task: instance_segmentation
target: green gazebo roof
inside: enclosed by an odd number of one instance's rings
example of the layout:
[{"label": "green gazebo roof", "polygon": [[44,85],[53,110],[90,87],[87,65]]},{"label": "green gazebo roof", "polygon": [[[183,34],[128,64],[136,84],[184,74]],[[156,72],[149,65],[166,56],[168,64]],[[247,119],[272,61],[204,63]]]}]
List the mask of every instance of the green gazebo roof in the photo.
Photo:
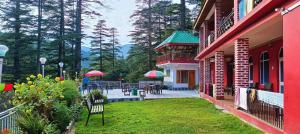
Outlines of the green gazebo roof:
[{"label": "green gazebo roof", "polygon": [[198,37],[193,35],[191,32],[185,31],[175,31],[173,34],[166,39],[160,44],[156,47],[156,49],[166,45],[170,43],[178,44],[183,45],[198,45],[199,41],[199,38]]}]

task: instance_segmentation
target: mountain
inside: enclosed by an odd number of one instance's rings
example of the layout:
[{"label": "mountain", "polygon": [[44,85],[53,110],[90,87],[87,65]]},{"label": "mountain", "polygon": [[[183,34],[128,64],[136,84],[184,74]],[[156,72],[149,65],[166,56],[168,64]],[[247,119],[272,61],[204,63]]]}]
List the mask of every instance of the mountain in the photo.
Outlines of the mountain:
[{"label": "mountain", "polygon": [[82,53],[82,59],[81,64],[82,68],[89,68],[90,64],[89,58],[90,54],[90,48],[86,46],[82,46],[81,55]]},{"label": "mountain", "polygon": [[[82,62],[81,64],[82,68],[89,68],[90,66],[90,60],[89,62],[90,52],[91,48],[86,46],[82,46],[82,52],[81,50],[82,58]],[[127,58],[129,50],[130,50],[133,45],[134,44],[127,44],[123,45],[118,46],[120,47],[120,51],[118,55],[122,57],[123,56],[125,58]]]},{"label": "mountain", "polygon": [[125,58],[127,58],[129,50],[130,50],[133,45],[134,44],[124,44],[126,45],[121,45],[120,47],[120,51],[119,56],[123,57],[122,56]]}]

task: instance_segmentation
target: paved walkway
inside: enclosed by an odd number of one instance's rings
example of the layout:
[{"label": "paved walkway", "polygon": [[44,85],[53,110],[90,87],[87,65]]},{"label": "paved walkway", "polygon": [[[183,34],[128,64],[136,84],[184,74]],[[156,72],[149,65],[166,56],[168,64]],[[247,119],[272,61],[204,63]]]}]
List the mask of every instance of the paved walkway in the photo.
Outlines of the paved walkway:
[{"label": "paved walkway", "polygon": [[[184,98],[199,97],[199,95],[196,91],[192,90],[175,91],[169,90],[163,90],[163,93],[161,94],[155,95],[157,94],[146,94],[145,100],[146,99],[151,99],[168,98]],[[104,91],[104,93],[108,98],[109,99],[129,98],[139,98],[139,94],[138,96],[129,95],[131,96],[124,96],[124,94],[121,89],[116,89],[112,90],[108,90],[108,94],[107,91]]]}]

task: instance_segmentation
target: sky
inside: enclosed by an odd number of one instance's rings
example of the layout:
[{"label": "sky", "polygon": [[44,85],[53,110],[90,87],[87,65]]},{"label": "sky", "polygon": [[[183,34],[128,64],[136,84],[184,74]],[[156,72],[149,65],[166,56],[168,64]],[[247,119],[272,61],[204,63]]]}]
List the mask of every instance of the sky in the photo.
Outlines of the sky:
[{"label": "sky", "polygon": [[[110,8],[103,8],[99,9],[100,13],[104,16],[101,17],[107,21],[107,26],[110,27],[114,27],[118,29],[119,34],[118,38],[120,43],[120,45],[131,44],[131,38],[127,35],[129,35],[131,30],[133,30],[133,26],[131,25],[132,21],[131,22],[130,17],[136,9],[137,9],[135,0],[104,0],[104,4]],[[84,32],[88,34],[89,35],[91,35],[93,27],[97,22],[97,20],[89,20],[88,24],[90,28],[86,28]],[[90,40],[87,39],[83,41],[85,46],[90,46]],[[174,3],[180,3],[180,0],[173,0]]]}]

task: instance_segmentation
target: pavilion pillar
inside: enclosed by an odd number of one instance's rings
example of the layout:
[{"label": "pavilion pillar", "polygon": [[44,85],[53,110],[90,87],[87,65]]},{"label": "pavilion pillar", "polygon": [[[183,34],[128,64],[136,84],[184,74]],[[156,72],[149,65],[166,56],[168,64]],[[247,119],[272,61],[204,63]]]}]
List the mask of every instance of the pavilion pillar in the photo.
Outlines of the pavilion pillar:
[{"label": "pavilion pillar", "polygon": [[249,71],[249,39],[247,38],[240,38],[235,41],[234,50],[234,55],[235,63],[234,61],[235,70],[234,74],[235,74],[235,96],[235,105],[238,105],[239,93],[240,88],[250,87],[249,86],[249,77],[248,79]]},{"label": "pavilion pillar", "polygon": [[219,100],[223,100],[224,98],[224,52],[222,51],[217,51],[215,54],[215,89],[214,93],[215,91],[215,95],[214,97]]}]

